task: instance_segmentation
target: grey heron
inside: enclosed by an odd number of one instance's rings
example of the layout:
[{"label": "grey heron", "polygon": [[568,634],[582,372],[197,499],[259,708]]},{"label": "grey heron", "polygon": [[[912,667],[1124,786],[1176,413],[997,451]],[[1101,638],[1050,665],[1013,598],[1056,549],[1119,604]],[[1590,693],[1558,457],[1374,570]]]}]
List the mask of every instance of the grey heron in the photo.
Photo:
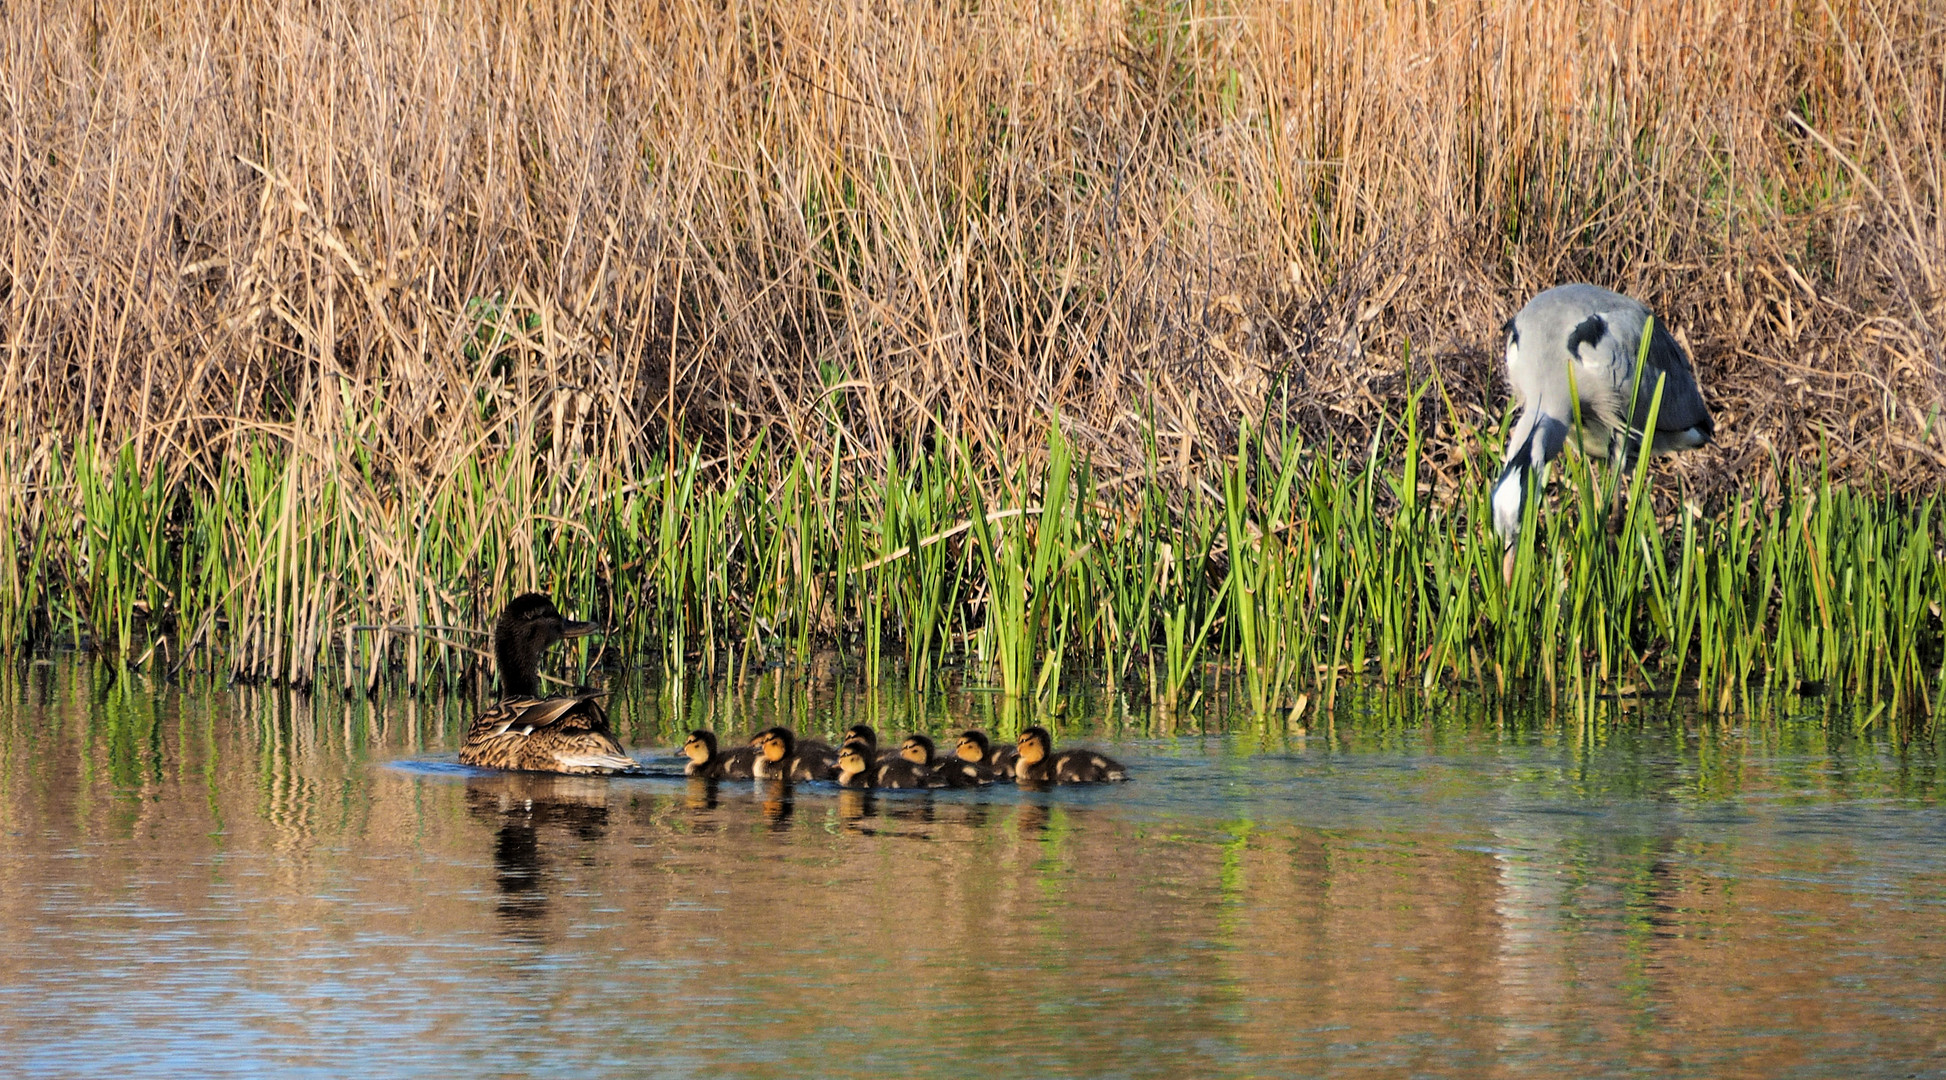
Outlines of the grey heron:
[{"label": "grey heron", "polygon": [[[1654,454],[1701,447],[1712,438],[1714,425],[1683,350],[1658,318],[1645,354],[1640,349],[1642,333],[1652,314],[1647,306],[1631,297],[1589,284],[1567,284],[1538,293],[1505,326],[1508,376],[1523,411],[1510,439],[1503,468],[1491,496],[1495,529],[1511,551],[1521,520],[1529,473],[1543,469],[1560,451],[1575,428],[1578,398],[1580,447],[1584,453],[1601,460],[1619,460],[1624,469],[1634,462],[1660,384],[1661,396],[1650,446]],[[1644,357],[1639,380],[1636,373],[1638,354]]]}]

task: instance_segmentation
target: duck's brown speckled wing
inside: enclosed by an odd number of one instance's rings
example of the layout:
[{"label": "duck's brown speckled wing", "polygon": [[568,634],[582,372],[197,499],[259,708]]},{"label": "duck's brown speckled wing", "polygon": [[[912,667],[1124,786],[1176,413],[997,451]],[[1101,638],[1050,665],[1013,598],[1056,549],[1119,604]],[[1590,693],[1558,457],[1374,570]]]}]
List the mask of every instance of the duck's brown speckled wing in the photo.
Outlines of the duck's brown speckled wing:
[{"label": "duck's brown speckled wing", "polygon": [[586,692],[542,699],[526,698],[503,699],[487,709],[472,723],[459,755],[461,763],[478,767],[526,771],[578,774],[602,774],[632,770],[637,766],[610,732],[605,712],[599,703],[599,693]]}]

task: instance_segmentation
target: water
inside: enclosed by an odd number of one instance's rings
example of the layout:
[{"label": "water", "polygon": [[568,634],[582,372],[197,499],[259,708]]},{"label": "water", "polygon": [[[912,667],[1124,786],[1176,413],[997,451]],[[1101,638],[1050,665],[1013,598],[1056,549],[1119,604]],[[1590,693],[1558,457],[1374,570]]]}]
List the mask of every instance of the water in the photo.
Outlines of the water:
[{"label": "water", "polygon": [[[1934,735],[1902,746],[1878,724],[1863,738],[1834,721],[1549,723],[1456,705],[1432,712],[1379,699],[1345,707],[1327,732],[1169,730],[1086,699],[1070,703],[1060,733],[1124,757],[1137,781],[1093,789],[880,795],[803,785],[787,797],[745,781],[710,790],[673,776],[618,780],[475,775],[450,763],[467,702],[362,704],[245,688],[159,688],[62,662],[0,673],[0,1067],[13,1075],[488,1075],[1555,1076],[1946,1076],[1946,769]],[[827,731],[861,718],[889,732],[1006,722],[993,695],[956,693],[921,704],[770,685],[742,696],[622,697],[614,711],[640,757],[700,719],[740,732],[777,720]]]}]

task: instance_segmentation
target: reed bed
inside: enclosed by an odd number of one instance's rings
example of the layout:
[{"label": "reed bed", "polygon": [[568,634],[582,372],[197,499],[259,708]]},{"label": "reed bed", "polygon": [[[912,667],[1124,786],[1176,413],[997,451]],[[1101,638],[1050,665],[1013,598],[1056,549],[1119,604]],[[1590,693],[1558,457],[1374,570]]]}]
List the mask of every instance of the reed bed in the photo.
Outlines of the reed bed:
[{"label": "reed bed", "polygon": [[1461,459],[1452,498],[1435,498],[1418,416],[1433,407],[1421,390],[1404,422],[1360,448],[1245,434],[1212,483],[1170,486],[1158,460],[1141,473],[1104,476],[1053,427],[1044,453],[998,477],[963,443],[941,442],[867,473],[848,457],[758,446],[724,461],[693,450],[627,474],[553,468],[531,448],[454,464],[434,481],[396,498],[381,487],[380,467],[351,453],[295,454],[271,439],[226,458],[214,476],[170,482],[146,472],[126,447],[108,475],[65,471],[92,448],[47,457],[39,522],[25,522],[32,573],[0,583],[0,619],[14,644],[40,637],[108,648],[135,665],[215,665],[236,678],[374,688],[396,672],[419,687],[473,678],[481,671],[484,624],[509,594],[540,585],[607,626],[606,647],[677,677],[742,680],[780,667],[847,662],[869,683],[894,676],[923,687],[946,665],[965,666],[1011,698],[1038,699],[1105,679],[1174,712],[1221,678],[1255,715],[1294,714],[1349,681],[1539,693],[1585,712],[1607,696],[1697,694],[1709,708],[1746,709],[1758,698],[1817,691],[1881,703],[1890,717],[1933,714],[1946,688],[1940,603],[1946,592],[1941,501],[1859,491],[1811,473],[1776,498],[1736,496],[1712,514],[1685,500],[1658,516],[1646,469],[1599,473],[1572,455],[1518,543],[1508,577],[1486,499],[1496,457],[1482,445]]},{"label": "reed bed", "polygon": [[[1023,697],[1097,668],[1174,706],[1193,700],[1212,661],[1244,673],[1255,708],[1283,709],[1349,675],[1541,686],[1556,697],[1692,686],[1723,702],[1760,688],[1825,686],[1928,712],[1938,702],[1937,508],[1946,400],[1946,13],[1928,0],[1688,3],[1129,2],[584,4],[553,0],[28,3],[0,11],[0,532],[0,641],[93,643],[135,663],[221,663],[241,678],[434,684],[476,669],[479,626],[510,591],[540,585],[613,621],[618,650],[718,673],[843,645],[874,675],[973,658]],[[1595,525],[1601,479],[1570,465],[1510,588],[1490,573],[1475,499],[1505,420],[1496,328],[1529,292],[1582,277],[1647,299],[1689,344],[1720,424],[1718,445],[1667,468],[1619,538]]]}]

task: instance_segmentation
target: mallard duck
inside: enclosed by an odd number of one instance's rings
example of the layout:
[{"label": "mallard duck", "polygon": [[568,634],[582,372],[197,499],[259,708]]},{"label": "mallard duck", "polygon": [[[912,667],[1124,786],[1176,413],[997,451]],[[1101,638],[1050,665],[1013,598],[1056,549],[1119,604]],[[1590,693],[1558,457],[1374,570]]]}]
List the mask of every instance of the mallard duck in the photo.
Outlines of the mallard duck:
[{"label": "mallard duck", "polygon": [[592,633],[594,624],[567,620],[546,596],[532,592],[515,598],[497,619],[493,632],[494,653],[501,683],[501,697],[474,720],[464,739],[458,760],[466,765],[507,770],[580,774],[608,774],[638,768],[611,733],[598,691],[580,690],[570,695],[540,698],[538,671],[543,652],[555,642]]},{"label": "mallard duck", "polygon": [[684,771],[685,775],[713,779],[747,779],[753,777],[753,765],[758,755],[757,748],[749,745],[722,752],[718,752],[718,745],[714,732],[696,728],[690,733],[681,749],[682,754],[688,758]]},{"label": "mallard duck", "polygon": [[1017,740],[1018,756],[1015,765],[1015,779],[1027,783],[1085,783],[1128,780],[1128,773],[1122,765],[1099,753],[1087,750],[1075,750],[1054,754],[1050,732],[1037,725],[1024,730]]},{"label": "mallard duck", "polygon": [[839,749],[836,760],[836,781],[841,787],[870,789],[874,786],[874,769],[863,746],[859,742],[848,741]]},{"label": "mallard duck", "polygon": [[991,782],[992,778],[983,767],[955,756],[944,758],[936,757],[935,746],[929,737],[918,733],[905,738],[898,751],[901,758],[925,770],[942,785],[948,787],[970,787]]},{"label": "mallard duck", "polygon": [[1009,746],[993,746],[984,732],[978,729],[969,729],[958,736],[955,751],[956,757],[981,768],[982,774],[989,779],[1013,778],[1015,761],[1017,754],[1014,748]]},{"label": "mallard duck", "polygon": [[753,775],[759,779],[782,779],[796,781],[832,780],[836,776],[836,752],[825,743],[809,739],[800,744],[788,727],[767,728],[751,740],[758,753],[752,765]]}]

